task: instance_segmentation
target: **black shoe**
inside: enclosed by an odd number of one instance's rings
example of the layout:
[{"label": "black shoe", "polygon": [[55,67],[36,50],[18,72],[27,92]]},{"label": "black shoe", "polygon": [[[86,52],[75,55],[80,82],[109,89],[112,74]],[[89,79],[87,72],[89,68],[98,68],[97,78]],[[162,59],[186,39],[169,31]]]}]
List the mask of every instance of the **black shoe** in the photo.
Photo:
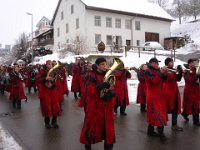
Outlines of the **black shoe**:
[{"label": "black shoe", "polygon": [[37,91],[37,89],[34,89],[35,94]]},{"label": "black shoe", "polygon": [[184,113],[180,114],[182,115],[186,122],[189,122],[189,120],[188,116]]},{"label": "black shoe", "polygon": [[165,142],[169,139],[163,134],[161,135],[160,136],[160,140],[161,142]]},{"label": "black shoe", "polygon": [[148,136],[157,137],[159,136],[158,133],[157,134],[154,130],[153,132],[147,132],[147,134]]},{"label": "black shoe", "polygon": [[121,112],[120,115],[123,116],[127,116],[127,113],[123,112]]},{"label": "black shoe", "polygon": [[51,128],[50,124],[45,124],[45,126],[48,130],[49,129]]},{"label": "black shoe", "polygon": [[92,150],[91,147],[91,145],[85,145],[85,150]]},{"label": "black shoe", "polygon": [[52,124],[52,128],[58,129],[59,127],[57,123],[53,123],[55,124]]},{"label": "black shoe", "polygon": [[199,122],[195,123],[197,122],[193,123],[194,126],[198,126],[199,128],[200,124]]}]

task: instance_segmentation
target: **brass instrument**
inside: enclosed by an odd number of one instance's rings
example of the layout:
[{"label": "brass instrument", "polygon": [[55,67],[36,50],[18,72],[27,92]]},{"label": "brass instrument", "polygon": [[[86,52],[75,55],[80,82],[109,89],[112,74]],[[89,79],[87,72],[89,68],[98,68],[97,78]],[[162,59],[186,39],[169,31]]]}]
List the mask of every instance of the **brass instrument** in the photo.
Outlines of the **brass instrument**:
[{"label": "brass instrument", "polygon": [[[199,57],[198,62],[196,68],[196,74],[199,75],[200,75],[200,59]],[[200,85],[200,79],[198,78],[196,82]]]},{"label": "brass instrument", "polygon": [[47,74],[47,79],[49,77],[53,78],[54,83],[59,77],[60,79],[60,75],[57,73],[59,73],[59,69],[63,66],[61,62],[59,61],[57,61],[57,63],[54,67],[49,70]]},{"label": "brass instrument", "polygon": [[110,87],[109,89],[105,89],[105,88],[100,91],[100,98],[102,98],[107,91],[114,88],[114,87],[116,80],[114,75],[112,75],[115,70],[120,67],[123,68],[124,68],[124,63],[118,58],[114,58],[114,62],[113,64],[108,70],[104,77],[103,82],[109,83]]},{"label": "brass instrument", "polygon": [[[167,71],[170,72],[176,72],[174,73],[179,74],[179,71],[181,71],[177,69],[173,69],[167,68]],[[192,70],[185,68],[187,69],[183,69],[183,73],[189,72],[187,73],[192,73]]]}]

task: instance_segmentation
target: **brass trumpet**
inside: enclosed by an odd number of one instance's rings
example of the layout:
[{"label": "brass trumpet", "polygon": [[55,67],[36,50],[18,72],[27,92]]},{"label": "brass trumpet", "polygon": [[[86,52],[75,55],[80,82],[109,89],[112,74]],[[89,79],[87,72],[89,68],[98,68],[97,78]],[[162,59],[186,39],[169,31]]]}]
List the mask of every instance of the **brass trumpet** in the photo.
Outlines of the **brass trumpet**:
[{"label": "brass trumpet", "polygon": [[53,81],[55,81],[60,77],[59,72],[58,70],[63,66],[61,62],[59,60],[56,65],[48,71],[47,75],[47,79],[49,77],[53,78]]},{"label": "brass trumpet", "polygon": [[[181,71],[177,69],[173,69],[167,68],[167,71],[170,72],[176,72],[174,73],[179,74],[180,72]],[[185,68],[187,69],[183,69],[183,73],[189,72],[187,73],[192,73],[192,70]]]},{"label": "brass trumpet", "polygon": [[120,67],[124,68],[124,63],[118,58],[114,58],[114,62],[113,64],[108,70],[104,77],[103,82],[109,83],[110,87],[109,89],[105,89],[102,89],[100,92],[100,97],[102,98],[108,90],[111,89],[113,89],[115,84],[116,80],[114,75],[112,75],[115,70]]}]

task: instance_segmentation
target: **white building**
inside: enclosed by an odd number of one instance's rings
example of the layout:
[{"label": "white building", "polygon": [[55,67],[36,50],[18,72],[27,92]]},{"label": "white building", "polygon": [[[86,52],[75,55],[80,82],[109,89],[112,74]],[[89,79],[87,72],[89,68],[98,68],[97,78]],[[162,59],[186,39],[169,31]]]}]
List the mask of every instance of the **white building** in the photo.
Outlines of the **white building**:
[{"label": "white building", "polygon": [[110,46],[114,44],[120,46],[131,45],[136,46],[140,46],[146,41],[157,41],[164,45],[164,38],[170,36],[170,28],[173,18],[166,12],[160,7],[156,4],[149,3],[145,0],[59,0],[52,22],[54,29],[54,49],[61,48],[76,39],[80,40],[84,40],[87,44],[88,49],[92,51],[96,49],[98,42],[103,41],[106,45],[106,49],[110,49]]}]

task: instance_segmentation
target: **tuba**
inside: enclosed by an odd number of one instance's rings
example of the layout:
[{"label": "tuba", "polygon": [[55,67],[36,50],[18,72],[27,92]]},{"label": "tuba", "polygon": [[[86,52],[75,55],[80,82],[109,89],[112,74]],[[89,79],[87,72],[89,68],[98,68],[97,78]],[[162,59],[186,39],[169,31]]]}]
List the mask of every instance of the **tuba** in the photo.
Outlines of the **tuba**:
[{"label": "tuba", "polygon": [[103,82],[109,83],[110,87],[109,89],[102,89],[100,92],[100,98],[102,98],[107,91],[113,89],[115,84],[116,80],[114,75],[112,75],[113,73],[119,66],[124,68],[124,63],[118,58],[114,58],[114,62],[113,64],[108,70],[104,77]]},{"label": "tuba", "polygon": [[[197,61],[196,72],[197,75],[200,75],[200,57]],[[200,79],[198,78],[196,82],[200,85]]]},{"label": "tuba", "polygon": [[57,79],[61,77],[59,73],[59,69],[63,66],[61,62],[59,61],[57,61],[57,63],[54,67],[49,70],[47,74],[47,79],[49,77],[53,78],[54,83]]}]

